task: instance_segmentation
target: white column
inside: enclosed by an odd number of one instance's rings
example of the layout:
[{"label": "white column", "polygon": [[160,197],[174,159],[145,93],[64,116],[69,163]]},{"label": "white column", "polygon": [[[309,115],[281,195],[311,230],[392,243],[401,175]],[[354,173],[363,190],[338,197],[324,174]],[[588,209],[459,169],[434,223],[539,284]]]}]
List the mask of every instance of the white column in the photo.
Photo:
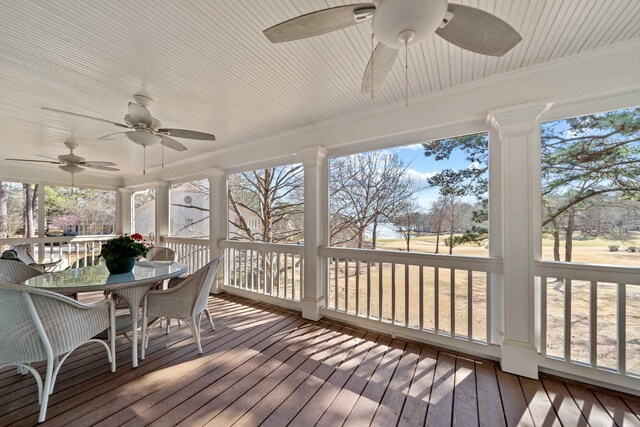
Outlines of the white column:
[{"label": "white column", "polygon": [[302,311],[302,317],[313,320],[321,319],[320,308],[324,305],[327,270],[325,263],[318,254],[318,248],[329,245],[329,190],[328,186],[329,174],[329,169],[326,149],[322,147],[317,147],[297,154],[303,159],[304,169],[304,278],[303,297],[301,301]]},{"label": "white column", "polygon": [[[219,243],[228,238],[228,181],[226,172],[220,169],[216,169],[211,171],[207,174],[209,182],[209,199],[210,209],[209,222],[211,253],[211,259],[215,258],[223,253],[223,249]],[[224,278],[224,267],[221,265],[218,270],[217,278],[211,290],[212,293],[217,294],[222,292],[222,286]]]},{"label": "white column", "polygon": [[116,196],[116,234],[120,235],[131,234],[132,226],[132,197],[133,193],[131,189],[127,188],[118,188]]},{"label": "white column", "polygon": [[[489,131],[489,207],[489,257],[502,258],[504,253],[503,249],[502,192],[502,144],[498,130],[492,127]],[[490,284],[488,300],[491,306],[490,317],[488,320],[490,324],[490,339],[492,344],[500,344],[500,332],[502,328],[502,274],[496,273],[490,273]]]},{"label": "white column", "polygon": [[[45,207],[45,183],[39,183],[37,192],[38,214],[38,237],[45,237],[46,226]],[[45,246],[43,242],[38,245],[38,263],[43,263],[45,258]]]},{"label": "white column", "polygon": [[501,152],[502,228],[503,272],[502,295],[502,323],[501,366],[504,371],[533,378],[538,378],[538,355],[535,345],[534,260],[537,252],[536,247],[541,245],[540,238],[541,217],[540,182],[540,117],[551,105],[538,102],[491,111],[488,116],[500,139]]},{"label": "white column", "polygon": [[163,236],[168,236],[170,231],[170,185],[168,181],[158,180],[156,183],[155,214],[155,245],[161,245],[161,240]]}]

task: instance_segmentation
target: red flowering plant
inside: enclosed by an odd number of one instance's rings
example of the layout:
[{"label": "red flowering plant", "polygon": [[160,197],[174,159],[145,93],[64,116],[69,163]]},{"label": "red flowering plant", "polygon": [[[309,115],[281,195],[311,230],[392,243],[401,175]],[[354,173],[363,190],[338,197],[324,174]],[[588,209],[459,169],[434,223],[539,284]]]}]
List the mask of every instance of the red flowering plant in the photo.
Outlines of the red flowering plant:
[{"label": "red flowering plant", "polygon": [[117,237],[109,240],[102,245],[101,254],[107,263],[114,262],[117,258],[122,258],[146,256],[149,248],[131,236],[124,235],[124,236]]},{"label": "red flowering plant", "polygon": [[153,234],[149,234],[149,240],[145,240],[142,234],[138,233],[133,233],[130,237],[137,242],[142,244],[148,248],[154,247],[153,246]]}]

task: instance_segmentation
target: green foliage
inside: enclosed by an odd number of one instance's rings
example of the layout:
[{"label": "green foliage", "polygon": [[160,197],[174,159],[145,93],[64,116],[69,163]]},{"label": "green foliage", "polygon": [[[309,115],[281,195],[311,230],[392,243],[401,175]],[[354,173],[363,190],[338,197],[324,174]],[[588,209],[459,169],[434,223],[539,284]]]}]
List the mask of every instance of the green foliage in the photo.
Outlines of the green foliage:
[{"label": "green foliage", "polygon": [[472,228],[465,231],[462,235],[453,237],[453,240],[450,238],[445,238],[445,245],[450,248],[453,241],[453,246],[454,247],[466,244],[470,244],[478,246],[481,246],[486,244],[488,240],[488,229],[484,227],[476,226],[472,226]]},{"label": "green foliage", "polygon": [[483,199],[488,191],[488,137],[486,133],[481,133],[426,142],[423,145],[425,157],[434,157],[436,161],[448,160],[455,151],[463,151],[471,166],[467,168],[458,170],[444,169],[427,180],[430,186],[440,188],[440,194],[445,195],[466,196],[471,195]]},{"label": "green foliage", "polygon": [[627,200],[640,201],[640,108],[583,116],[549,123],[542,125],[542,189],[543,201],[548,208],[542,225],[547,225],[575,206],[584,209],[589,207],[589,202],[594,198],[604,194],[616,194],[618,200]]},{"label": "green foliage", "polygon": [[105,243],[102,246],[100,255],[108,262],[112,261],[118,258],[125,257],[130,257],[147,256],[148,248],[143,244],[136,241],[129,236],[126,235],[115,238],[109,240]]}]

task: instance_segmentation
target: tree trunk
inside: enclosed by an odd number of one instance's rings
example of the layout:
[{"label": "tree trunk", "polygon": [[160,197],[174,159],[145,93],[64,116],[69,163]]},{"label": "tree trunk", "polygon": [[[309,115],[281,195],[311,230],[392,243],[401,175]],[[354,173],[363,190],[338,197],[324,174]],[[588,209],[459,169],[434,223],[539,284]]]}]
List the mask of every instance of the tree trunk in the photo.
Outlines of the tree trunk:
[{"label": "tree trunk", "polygon": [[408,253],[410,250],[410,240],[411,238],[409,234],[407,234],[406,237],[406,249]]},{"label": "tree trunk", "polygon": [[[33,185],[33,191],[31,199],[32,207],[32,217],[34,222],[35,222],[38,215],[38,184]],[[34,230],[34,236],[35,234],[35,226],[38,224],[34,224],[33,226]],[[40,230],[37,231],[40,232]]]},{"label": "tree trunk", "polygon": [[378,222],[378,218],[376,217],[373,222],[372,239],[372,248],[375,249],[376,249],[377,239],[377,232]]},{"label": "tree trunk", "polygon": [[560,261],[560,234],[559,229],[555,228],[554,228],[553,232],[553,236],[554,242],[553,249],[554,261]]},{"label": "tree trunk", "polygon": [[436,234],[437,232],[436,239],[436,245],[435,252],[433,253],[438,254],[439,252],[439,246],[441,231],[441,223],[442,222],[438,223]]},{"label": "tree trunk", "polygon": [[552,230],[553,242],[553,251],[554,261],[560,261],[560,233],[558,225],[556,220],[552,221],[553,232]]},{"label": "tree trunk", "polygon": [[364,230],[360,230],[357,235],[357,248],[361,249],[363,248],[364,236]]},{"label": "tree trunk", "polygon": [[24,193],[25,197],[24,218],[24,230],[23,234],[25,238],[33,237],[33,214],[32,193],[32,189],[30,184],[23,184]]},{"label": "tree trunk", "polygon": [[9,237],[8,222],[8,191],[4,183],[0,181],[0,238],[5,238]]},{"label": "tree trunk", "polygon": [[452,255],[453,250],[453,246],[454,230],[452,226],[450,229],[449,246],[449,255]]},{"label": "tree trunk", "polygon": [[565,262],[571,262],[572,258],[572,244],[573,234],[575,230],[575,210],[571,209],[569,212],[567,223],[565,241]]}]

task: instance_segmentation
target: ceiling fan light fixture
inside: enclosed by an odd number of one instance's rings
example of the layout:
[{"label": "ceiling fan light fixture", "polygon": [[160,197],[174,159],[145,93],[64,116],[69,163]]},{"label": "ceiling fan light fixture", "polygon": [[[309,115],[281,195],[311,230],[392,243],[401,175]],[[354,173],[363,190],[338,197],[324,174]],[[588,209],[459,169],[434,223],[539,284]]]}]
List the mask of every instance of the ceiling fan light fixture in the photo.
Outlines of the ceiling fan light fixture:
[{"label": "ceiling fan light fixture", "polygon": [[161,137],[150,132],[142,129],[137,129],[133,132],[127,132],[126,135],[128,139],[137,144],[142,146],[146,146],[155,144],[161,141]]},{"label": "ceiling fan light fixture", "polygon": [[[381,2],[373,17],[373,29],[377,39],[386,46],[401,50],[407,46],[422,42],[438,28],[446,14],[448,4],[447,0],[395,0]],[[413,31],[415,35],[413,39],[406,42],[399,37],[407,30]]]},{"label": "ceiling fan light fixture", "polygon": [[58,166],[58,167],[65,172],[73,174],[82,172],[86,169],[77,165],[71,164],[67,164]]}]

